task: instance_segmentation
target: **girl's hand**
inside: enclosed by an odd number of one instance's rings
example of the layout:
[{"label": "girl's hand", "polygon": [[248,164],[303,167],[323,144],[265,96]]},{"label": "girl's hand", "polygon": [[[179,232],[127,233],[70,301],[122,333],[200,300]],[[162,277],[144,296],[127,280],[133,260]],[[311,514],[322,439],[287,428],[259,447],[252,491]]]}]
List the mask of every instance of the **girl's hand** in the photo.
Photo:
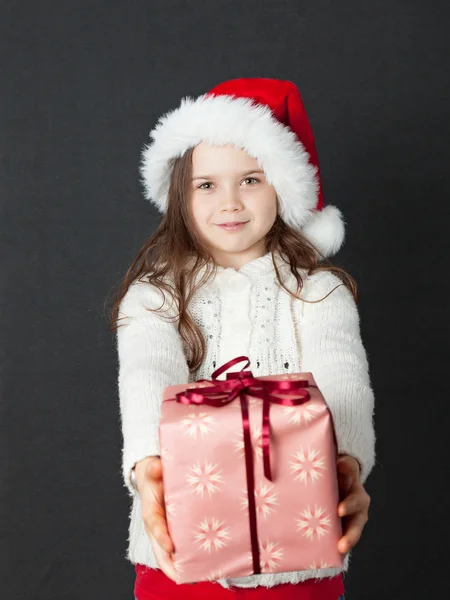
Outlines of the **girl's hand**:
[{"label": "girl's hand", "polygon": [[178,581],[178,576],[174,566],[171,554],[174,552],[174,546],[169,534],[166,519],[163,489],[162,470],[161,459],[157,456],[150,456],[138,462],[135,467],[136,481],[141,500],[142,510],[142,516],[147,534],[149,536],[156,559],[162,571],[171,579],[176,582]]},{"label": "girl's hand", "polygon": [[343,454],[338,456],[337,465],[338,479],[340,503],[338,507],[338,516],[343,517],[343,536],[338,543],[338,548],[341,553],[346,554],[352,547],[356,545],[360,538],[364,527],[368,520],[368,513],[371,499],[360,481],[360,469],[358,461],[352,456]]}]

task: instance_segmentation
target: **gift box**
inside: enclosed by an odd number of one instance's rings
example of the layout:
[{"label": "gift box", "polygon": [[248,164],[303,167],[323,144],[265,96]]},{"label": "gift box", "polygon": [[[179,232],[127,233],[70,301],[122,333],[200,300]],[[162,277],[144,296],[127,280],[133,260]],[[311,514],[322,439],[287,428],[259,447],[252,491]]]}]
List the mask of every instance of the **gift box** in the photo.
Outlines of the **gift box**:
[{"label": "gift box", "polygon": [[[253,574],[339,567],[343,566],[343,556],[336,545],[342,535],[341,519],[337,513],[339,498],[336,464],[337,446],[332,415],[311,373],[255,377],[247,368],[250,364],[248,357],[237,357],[214,371],[210,380],[166,387],[164,391],[159,430],[167,523],[175,547],[174,564],[182,583],[248,576]],[[240,362],[248,363],[239,371],[227,372],[226,379],[218,380],[220,375]]]}]

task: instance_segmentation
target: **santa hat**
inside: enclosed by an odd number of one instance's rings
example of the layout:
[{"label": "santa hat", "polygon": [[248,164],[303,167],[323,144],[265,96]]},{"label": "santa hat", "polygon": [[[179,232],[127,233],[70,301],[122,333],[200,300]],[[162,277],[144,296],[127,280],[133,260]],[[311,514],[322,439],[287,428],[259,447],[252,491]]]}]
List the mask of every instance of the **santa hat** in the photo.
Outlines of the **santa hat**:
[{"label": "santa hat", "polygon": [[280,215],[285,222],[303,234],[327,257],[336,253],[344,242],[345,230],[342,214],[337,207],[330,205],[324,206],[321,178],[314,138],[300,93],[295,84],[289,81],[266,78],[240,78],[221,83],[195,99],[188,96],[183,98],[179,107],[164,114],[150,133],[151,143],[144,146],[139,170],[141,174],[146,198],[152,202],[162,214],[166,212],[173,159],[182,156],[187,150],[203,141],[212,145],[232,144],[243,149],[257,160],[266,175],[268,183],[274,186],[279,200]]}]

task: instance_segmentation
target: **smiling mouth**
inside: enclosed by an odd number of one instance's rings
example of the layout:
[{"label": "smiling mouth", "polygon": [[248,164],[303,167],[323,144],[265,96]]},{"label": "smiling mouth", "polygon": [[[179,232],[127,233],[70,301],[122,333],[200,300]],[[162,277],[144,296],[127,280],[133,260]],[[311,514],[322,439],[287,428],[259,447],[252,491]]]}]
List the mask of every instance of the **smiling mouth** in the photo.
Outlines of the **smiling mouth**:
[{"label": "smiling mouth", "polygon": [[233,230],[237,230],[243,228],[244,225],[248,223],[248,221],[244,222],[237,222],[220,224],[216,225],[223,229],[233,231]]}]

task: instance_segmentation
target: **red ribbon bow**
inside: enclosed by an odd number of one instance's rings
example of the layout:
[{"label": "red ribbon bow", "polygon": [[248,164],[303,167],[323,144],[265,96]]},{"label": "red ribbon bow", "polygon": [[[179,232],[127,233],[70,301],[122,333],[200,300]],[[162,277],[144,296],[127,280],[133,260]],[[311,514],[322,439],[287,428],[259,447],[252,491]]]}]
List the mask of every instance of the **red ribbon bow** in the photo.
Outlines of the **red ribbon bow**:
[{"label": "red ribbon bow", "polygon": [[[225,406],[240,396],[241,406],[243,416],[244,438],[246,432],[250,429],[246,395],[263,399],[262,432],[262,441],[264,472],[266,478],[272,481],[270,462],[270,404],[275,404],[287,406],[296,406],[302,404],[310,399],[310,393],[304,388],[315,387],[306,380],[285,380],[279,381],[261,380],[254,377],[251,371],[243,370],[251,364],[247,356],[240,356],[229,361],[217,369],[212,374],[212,381],[204,379],[197,381],[215,384],[210,387],[199,388],[188,388],[183,392],[176,394],[176,401],[183,404],[190,404],[205,405],[217,407]],[[248,362],[240,371],[227,373],[227,380],[217,380],[218,376],[236,364],[244,361]],[[274,392],[292,396],[292,398],[280,398],[272,393]]]},{"label": "red ribbon bow", "polygon": [[[219,408],[228,404],[233,401],[239,396],[240,400],[243,425],[245,455],[251,543],[252,548],[253,568],[255,574],[260,574],[259,546],[257,532],[256,505],[254,493],[254,471],[251,442],[247,395],[259,398],[263,401],[262,426],[262,438],[264,474],[267,479],[272,480],[270,461],[270,404],[275,404],[287,406],[296,406],[302,404],[310,399],[310,393],[304,388],[311,387],[318,387],[305,380],[281,380],[276,381],[260,380],[254,377],[251,371],[243,370],[251,364],[247,356],[240,356],[227,362],[212,373],[212,381],[203,379],[197,381],[213,383],[212,387],[194,388],[188,388],[183,392],[176,394],[176,401],[183,404],[207,405]],[[226,380],[218,380],[217,377],[232,366],[246,360],[246,365],[238,372],[227,373]],[[292,396],[291,398],[279,398],[274,393]]]}]

